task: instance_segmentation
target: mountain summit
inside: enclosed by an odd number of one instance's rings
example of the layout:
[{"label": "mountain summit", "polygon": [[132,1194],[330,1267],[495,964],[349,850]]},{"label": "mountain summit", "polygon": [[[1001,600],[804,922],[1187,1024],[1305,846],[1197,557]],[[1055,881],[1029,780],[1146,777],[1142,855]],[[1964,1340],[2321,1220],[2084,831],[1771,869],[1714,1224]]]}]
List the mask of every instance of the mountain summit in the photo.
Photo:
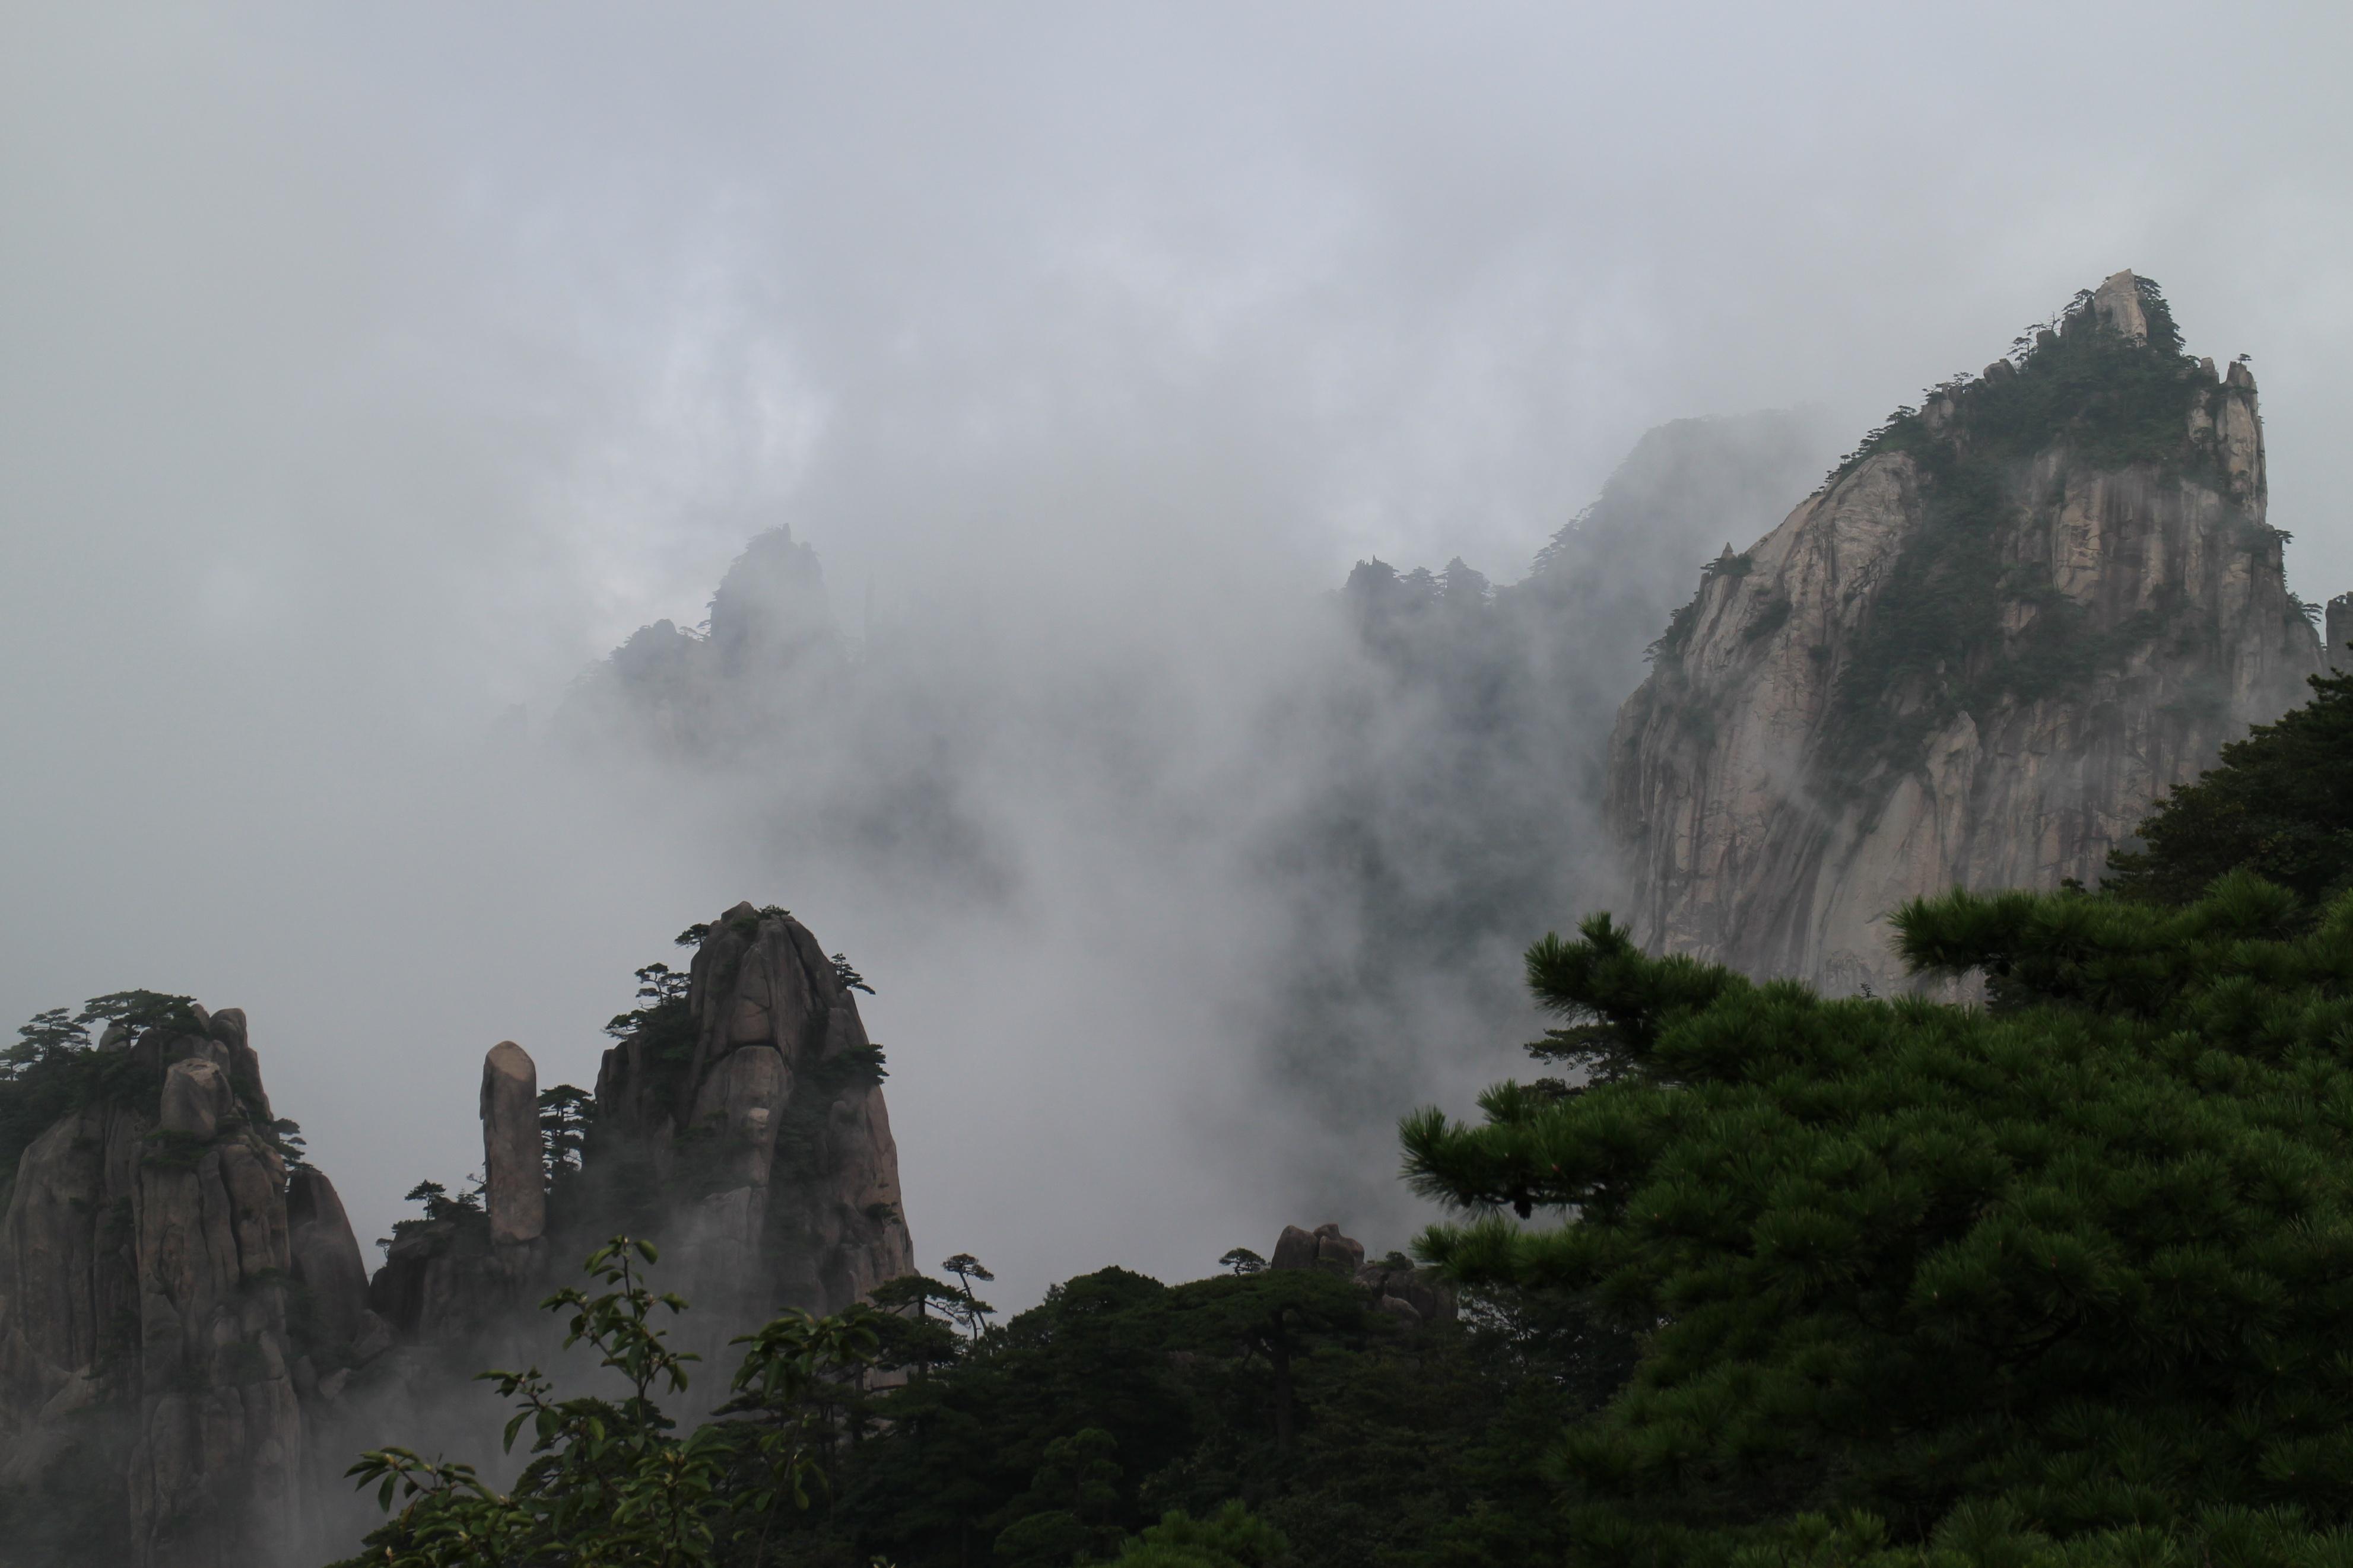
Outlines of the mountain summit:
[{"label": "mountain summit", "polygon": [[1954,888],[2044,887],[2094,879],[2155,798],[2213,763],[2221,744],[2295,705],[2321,657],[2309,610],[2286,590],[2281,531],[2268,525],[2263,440],[2253,373],[2187,355],[2161,289],[2126,270],[2084,293],[1978,375],[1946,382],[1869,435],[1781,524],[1746,551],[1719,556],[1655,646],[1653,671],[1621,710],[1611,745],[1607,816],[1630,863],[1635,935],[1648,946],[1853,989],[1901,984],[1884,919],[1905,900]]}]

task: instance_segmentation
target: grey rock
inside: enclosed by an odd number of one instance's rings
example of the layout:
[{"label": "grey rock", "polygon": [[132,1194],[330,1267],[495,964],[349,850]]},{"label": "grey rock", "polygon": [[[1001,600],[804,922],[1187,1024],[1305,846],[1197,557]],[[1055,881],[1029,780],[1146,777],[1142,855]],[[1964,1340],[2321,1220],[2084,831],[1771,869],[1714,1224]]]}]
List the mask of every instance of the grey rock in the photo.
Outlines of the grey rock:
[{"label": "grey rock", "polygon": [[[302,1392],[315,1365],[298,1351],[288,1311],[289,1281],[320,1270],[295,1255],[287,1194],[301,1192],[261,1134],[240,1118],[231,1067],[245,1050],[241,1016],[212,1016],[207,1037],[153,1030],[109,1043],[156,1085],[160,1113],[153,1121],[132,1103],[93,1104],[61,1119],[27,1147],[0,1222],[0,1476],[35,1479],[93,1410],[110,1410],[132,1436],[120,1492],[132,1563],[142,1568],[221,1568],[303,1561],[306,1435]],[[165,1129],[205,1142],[160,1145],[153,1134]],[[260,1095],[257,1064],[247,1098]]]},{"label": "grey rock", "polygon": [[[1915,989],[1891,946],[1888,915],[1913,898],[1958,888],[2056,888],[2064,878],[2093,884],[2157,798],[2213,764],[2221,745],[2303,701],[2321,649],[2285,584],[2278,536],[2263,526],[2266,491],[2263,435],[2252,378],[2234,366],[2225,384],[2197,392],[2177,459],[2109,471],[2088,462],[2060,439],[2013,473],[2006,521],[1984,547],[2008,566],[2000,635],[2023,641],[2044,615],[2065,614],[2070,639],[2102,641],[2109,655],[2072,688],[1997,698],[1943,718],[1907,758],[1850,778],[1838,704],[1877,602],[1930,511],[1922,468],[1908,453],[1871,456],[1810,497],[1748,552],[1749,571],[1704,580],[1681,647],[1664,651],[1620,711],[1610,745],[1605,814],[1625,855],[1633,937],[1648,951],[1698,955],[1758,975],[1796,975],[1838,992]],[[2130,274],[2103,283],[2097,309],[2118,330],[2146,335],[2147,322]],[[1963,386],[1948,437],[1966,441],[1973,387]]]},{"label": "grey rock", "polygon": [[286,1201],[292,1273],[309,1296],[315,1331],[325,1343],[348,1350],[358,1339],[370,1314],[367,1306],[368,1279],[357,1241],[336,1190],[324,1173],[312,1168],[289,1173]]},{"label": "grey rock", "polygon": [[235,1110],[235,1097],[227,1073],[212,1061],[202,1058],[188,1058],[174,1063],[166,1074],[162,1092],[160,1126],[163,1131],[206,1140],[212,1139]]},{"label": "grey rock", "polygon": [[1325,1223],[1311,1232],[1288,1225],[1279,1237],[1269,1265],[1271,1268],[1321,1268],[1353,1276],[1363,1264],[1364,1251],[1361,1244],[1343,1235],[1337,1223]]},{"label": "grey rock", "polygon": [[351,1354],[355,1364],[365,1366],[396,1344],[396,1337],[390,1325],[372,1309],[363,1312],[353,1340]]},{"label": "grey rock", "polygon": [[2127,269],[2108,277],[2094,293],[2091,308],[2096,318],[2130,339],[2146,342],[2149,330],[2137,276]]},{"label": "grey rock", "polygon": [[[841,1310],[886,1280],[915,1271],[884,1094],[862,1064],[871,1052],[857,1007],[825,951],[803,924],[782,911],[764,912],[745,901],[713,921],[695,952],[687,1002],[695,1038],[688,1070],[667,1078],[635,1037],[607,1051],[596,1079],[601,1136],[638,1150],[672,1195],[675,1237],[664,1261],[694,1283],[685,1292],[721,1317],[770,1311],[780,1302],[823,1314]],[[676,1153],[681,1133],[714,1157],[691,1171]],[[787,1163],[779,1134],[792,1128]]]},{"label": "grey rock", "polygon": [[1274,1269],[1293,1269],[1312,1268],[1315,1263],[1318,1248],[1317,1237],[1313,1232],[1295,1226],[1286,1226],[1280,1235],[1270,1258],[1269,1268]]},{"label": "grey rock", "polygon": [[536,1068],[531,1057],[516,1044],[507,1040],[493,1047],[485,1058],[479,1100],[484,1142],[486,1201],[493,1243],[512,1245],[535,1241],[544,1234],[546,1224],[544,1170],[540,1134]]},{"label": "grey rock", "polygon": [[1364,1248],[1361,1243],[1342,1234],[1336,1223],[1319,1226],[1314,1233],[1317,1242],[1316,1261],[1318,1265],[1353,1275],[1364,1263]]}]

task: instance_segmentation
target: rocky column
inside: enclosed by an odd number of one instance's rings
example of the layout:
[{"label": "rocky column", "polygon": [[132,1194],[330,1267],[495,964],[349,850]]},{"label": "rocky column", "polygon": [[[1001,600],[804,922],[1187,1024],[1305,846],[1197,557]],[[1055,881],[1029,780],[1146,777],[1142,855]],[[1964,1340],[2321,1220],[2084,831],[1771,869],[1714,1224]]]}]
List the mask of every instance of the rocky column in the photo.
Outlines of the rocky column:
[{"label": "rocky column", "polygon": [[545,1180],[541,1142],[535,1063],[521,1047],[511,1041],[499,1043],[485,1057],[480,1102],[485,1149],[486,1205],[494,1248],[525,1247],[540,1240],[545,1230]]}]

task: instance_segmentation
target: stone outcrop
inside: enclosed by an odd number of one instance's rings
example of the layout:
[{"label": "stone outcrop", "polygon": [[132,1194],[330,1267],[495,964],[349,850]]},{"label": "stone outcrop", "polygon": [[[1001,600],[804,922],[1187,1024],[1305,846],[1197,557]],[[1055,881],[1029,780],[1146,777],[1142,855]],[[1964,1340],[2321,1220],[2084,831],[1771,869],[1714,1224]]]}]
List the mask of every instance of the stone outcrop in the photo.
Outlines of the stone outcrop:
[{"label": "stone outcrop", "polygon": [[88,1101],[58,1121],[23,1152],[0,1224],[0,1476],[57,1494],[59,1507],[105,1510],[91,1527],[113,1542],[121,1560],[151,1568],[220,1568],[290,1563],[306,1543],[305,1405],[322,1362],[349,1365],[359,1342],[386,1338],[364,1313],[357,1247],[331,1184],[315,1170],[289,1173],[240,1012],[188,1009],[179,1023],[108,1034]]},{"label": "stone outcrop", "polygon": [[1454,1290],[1430,1271],[1418,1268],[1398,1253],[1368,1264],[1362,1243],[1343,1234],[1337,1223],[1326,1223],[1311,1230],[1286,1225],[1280,1236],[1267,1267],[1276,1270],[1321,1270],[1346,1278],[1370,1296],[1374,1308],[1414,1327],[1451,1320],[1458,1314]]},{"label": "stone outcrop", "polygon": [[546,1180],[539,1121],[537,1071],[531,1056],[511,1040],[494,1046],[485,1058],[480,1100],[485,1153],[485,1204],[492,1245],[503,1247],[527,1247],[544,1236],[546,1217]]},{"label": "stone outcrop", "polygon": [[1316,1268],[1354,1276],[1365,1262],[1362,1244],[1344,1235],[1336,1222],[1317,1226],[1312,1232],[1294,1226],[1286,1226],[1279,1237],[1268,1267],[1275,1269]]},{"label": "stone outcrop", "polygon": [[2324,656],[2328,668],[2333,671],[2353,670],[2353,593],[2337,595],[2327,602],[2325,612]]},{"label": "stone outcrop", "polygon": [[427,1215],[397,1225],[384,1263],[368,1287],[372,1306],[407,1343],[440,1343],[511,1323],[540,1293],[549,1259],[547,1173],[541,1139],[536,1064],[514,1041],[501,1041],[485,1055],[478,1103],[483,1140],[483,1184],[480,1194],[443,1195],[428,1203]]},{"label": "stone outcrop", "polygon": [[2281,535],[2267,525],[2262,429],[2252,374],[2182,356],[2161,295],[2127,272],[2086,296],[2021,359],[1935,391],[1918,412],[1904,411],[1749,551],[1719,558],[1658,645],[1653,672],[1621,710],[1611,744],[1607,813],[1630,861],[1635,936],[1649,949],[1705,955],[1757,973],[1795,973],[1845,991],[1904,984],[1888,945],[1886,916],[1908,899],[1949,889],[2093,883],[2156,797],[2211,764],[2221,744],[2301,701],[2321,649],[2284,580]]},{"label": "stone outcrop", "polygon": [[1417,1268],[1405,1259],[1393,1254],[1389,1258],[1362,1266],[1353,1274],[1355,1283],[1372,1296],[1376,1309],[1413,1326],[1452,1321],[1459,1311],[1453,1289],[1432,1271]]},{"label": "stone outcrop", "polygon": [[654,1217],[670,1247],[665,1260],[683,1294],[724,1314],[768,1316],[787,1305],[823,1314],[841,1310],[886,1280],[915,1271],[884,1098],[880,1052],[867,1038],[852,994],[813,935],[786,912],[742,903],[702,929],[682,1007],[674,999],[606,1053],[599,1072],[586,1188],[615,1204],[614,1181],[663,1194],[663,1211]]}]

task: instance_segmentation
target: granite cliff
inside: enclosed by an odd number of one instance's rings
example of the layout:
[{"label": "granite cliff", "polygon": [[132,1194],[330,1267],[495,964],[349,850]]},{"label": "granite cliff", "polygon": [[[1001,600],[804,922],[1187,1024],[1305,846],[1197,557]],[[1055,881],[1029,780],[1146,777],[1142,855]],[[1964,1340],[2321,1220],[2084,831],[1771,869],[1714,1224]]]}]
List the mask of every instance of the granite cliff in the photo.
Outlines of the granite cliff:
[{"label": "granite cliff", "polygon": [[471,1378],[486,1363],[555,1363],[562,1330],[537,1306],[603,1238],[624,1230],[661,1243],[664,1283],[694,1303],[687,1336],[712,1350],[789,1307],[835,1313],[914,1268],[875,1047],[866,1037],[851,992],[859,978],[785,911],[742,905],[685,935],[698,949],[688,974],[649,966],[642,1006],[616,1020],[594,1101],[567,1088],[541,1094],[536,1063],[513,1041],[493,1046],[481,1068],[482,1182],[477,1192],[421,1185],[427,1213],[399,1225],[372,1280],[334,1185],[304,1161],[293,1124],[274,1119],[242,1013],[140,992],[93,1002],[128,1015],[90,1045],[84,1020],[43,1014],[7,1058],[0,1125],[17,1158],[0,1217],[0,1562],[123,1563],[147,1568],[284,1568],[345,1552],[375,1517],[343,1477],[361,1450],[433,1430],[465,1450],[496,1454],[501,1410]]},{"label": "granite cliff", "polygon": [[1911,897],[1948,889],[2091,883],[2155,798],[2211,764],[2221,745],[2300,702],[2321,641],[2283,578],[2283,534],[2267,524],[2263,432],[2251,371],[2187,356],[2160,291],[2126,271],[2107,279],[1978,375],[1947,382],[1873,435],[1776,528],[1744,552],[1726,547],[1655,646],[1652,672],[1621,710],[1611,742],[1606,811],[1629,862],[1635,936],[1650,949],[1706,955],[1757,973],[1795,973],[1843,991],[1902,984],[1886,942],[1886,914]]},{"label": "granite cliff", "polygon": [[118,1561],[148,1568],[219,1568],[291,1562],[311,1523],[306,1461],[322,1381],[382,1353],[391,1336],[366,1308],[361,1255],[331,1182],[299,1160],[272,1115],[242,1012],[170,1001],[165,1020],[135,1029],[115,1025],[83,1065],[91,1092],[24,1149],[0,1220],[0,1480],[33,1503],[11,1522],[11,1550],[35,1561]]},{"label": "granite cliff", "polygon": [[660,1192],[670,1207],[654,1224],[668,1237],[680,1289],[725,1313],[755,1307],[764,1317],[786,1305],[823,1315],[845,1309],[884,1281],[915,1272],[881,1082],[882,1052],[867,1039],[851,989],[854,979],[789,912],[742,903],[691,932],[697,948],[684,991],[638,1015],[601,1062],[596,1094],[597,1115],[585,1156],[583,1205],[592,1212],[626,1210],[638,1194]]}]

